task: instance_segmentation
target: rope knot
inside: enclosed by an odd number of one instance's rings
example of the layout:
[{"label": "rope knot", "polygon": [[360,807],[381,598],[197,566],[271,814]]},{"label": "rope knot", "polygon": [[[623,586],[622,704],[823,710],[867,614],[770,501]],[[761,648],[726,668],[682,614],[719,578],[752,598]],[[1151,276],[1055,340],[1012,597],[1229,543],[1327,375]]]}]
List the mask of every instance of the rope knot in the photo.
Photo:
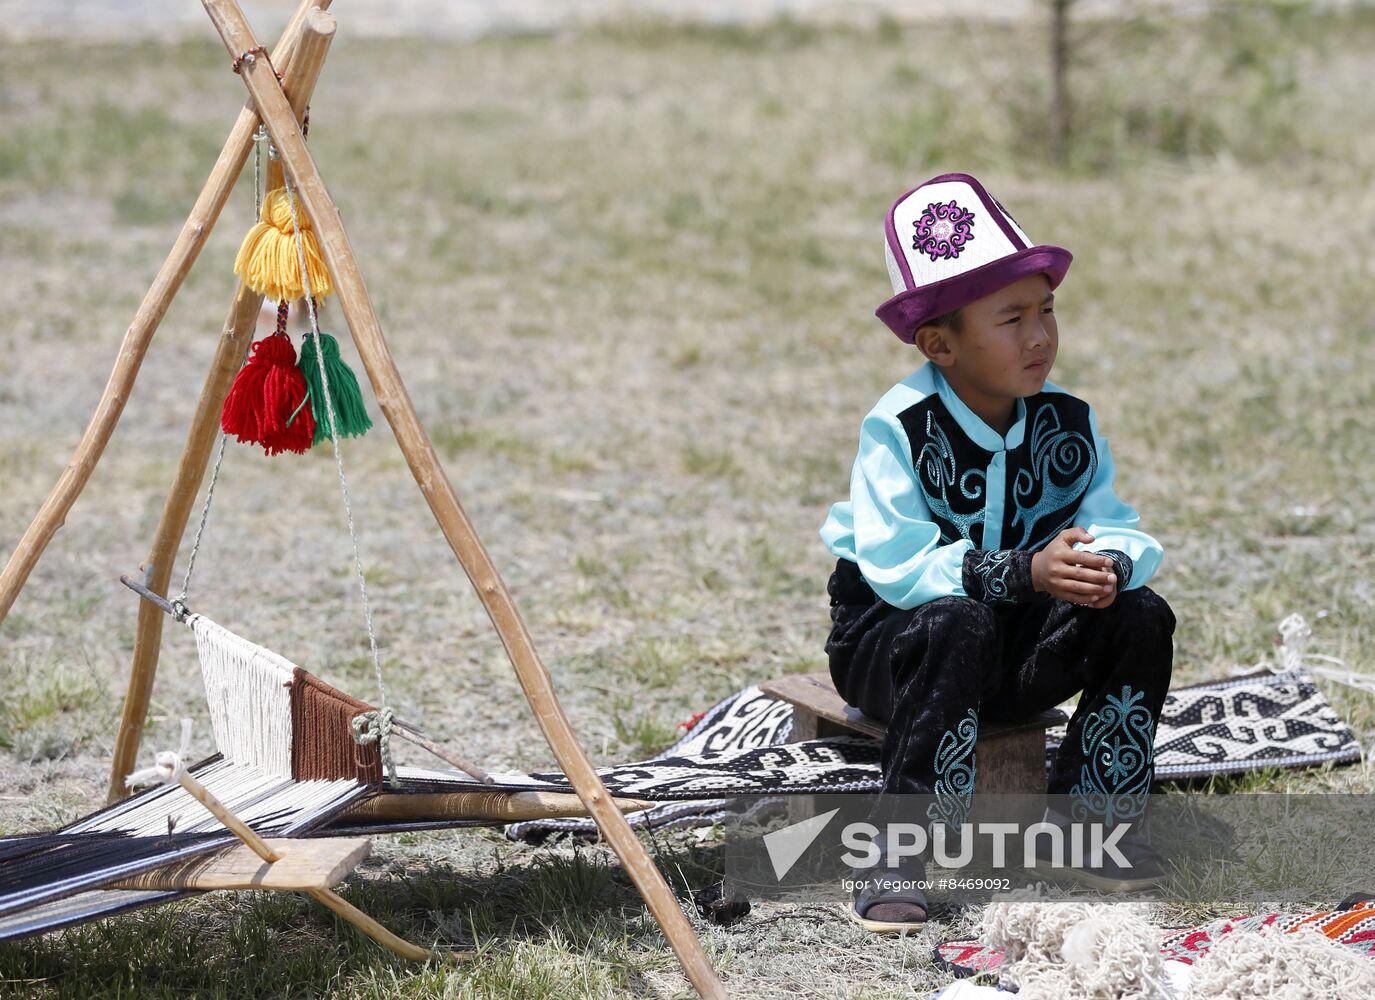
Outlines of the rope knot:
[{"label": "rope knot", "polygon": [[232,69],[234,73],[239,74],[244,64],[251,64],[256,61],[256,57],[260,54],[267,59],[267,49],[261,44],[238,55],[232,62]]},{"label": "rope knot", "polygon": [[1297,671],[1305,662],[1307,646],[1313,635],[1312,630],[1303,616],[1297,613],[1291,613],[1278,625],[1280,654],[1280,659],[1286,671]]},{"label": "rope knot", "polygon": [[385,706],[381,708],[362,713],[352,718],[351,723],[354,741],[362,747],[377,742],[380,756],[386,773],[386,779],[389,784],[396,785],[396,770],[390,746],[394,714],[391,708]]},{"label": "rope knot", "polygon": [[125,778],[126,787],[130,788],[145,781],[156,780],[166,784],[177,783],[185,770],[183,760],[189,752],[190,744],[191,720],[183,717],[181,742],[178,751],[163,751],[156,754],[154,766],[133,772]]}]

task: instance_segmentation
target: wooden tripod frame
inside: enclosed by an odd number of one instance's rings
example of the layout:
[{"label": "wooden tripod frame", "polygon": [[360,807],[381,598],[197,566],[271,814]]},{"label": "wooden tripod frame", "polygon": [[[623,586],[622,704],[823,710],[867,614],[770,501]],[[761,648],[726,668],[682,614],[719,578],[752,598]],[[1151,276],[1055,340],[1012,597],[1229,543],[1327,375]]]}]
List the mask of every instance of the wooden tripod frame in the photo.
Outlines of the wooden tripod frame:
[{"label": "wooden tripod frame", "polygon": [[[330,0],[302,0],[271,59],[265,56],[235,0],[201,0],[251,97],[242,111],[189,218],[129,328],[101,401],[69,465],[0,575],[0,622],[89,478],[119,418],[157,326],[195,260],[245,164],[259,120],[265,125],[301,206],[312,221],[346,321],[382,411],[439,526],[491,618],[542,731],[581,803],[624,865],[701,997],[719,998],[727,995],[681,907],[581,748],[515,603],[465,512],[418,417],[386,343],[337,208],[304,141],[298,117],[309,98],[329,41],[315,39],[316,56],[298,61],[311,8],[328,8]],[[215,353],[145,567],[148,589],[166,596],[173,563],[207,467],[225,397],[244,358],[263,299],[240,285]],[[110,800],[123,795],[122,779],[133,769],[157,667],[164,616],[156,607],[141,601],[133,664],[111,771]],[[273,63],[284,67],[283,78],[296,97],[293,108]]]}]

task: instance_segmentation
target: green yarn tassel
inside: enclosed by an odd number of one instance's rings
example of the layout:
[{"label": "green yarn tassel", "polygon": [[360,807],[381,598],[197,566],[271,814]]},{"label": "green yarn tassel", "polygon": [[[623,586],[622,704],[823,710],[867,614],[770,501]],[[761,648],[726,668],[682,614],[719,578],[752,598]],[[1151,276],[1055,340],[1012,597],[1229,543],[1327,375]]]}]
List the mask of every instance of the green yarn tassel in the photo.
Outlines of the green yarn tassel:
[{"label": "green yarn tassel", "polygon": [[[342,437],[359,437],[372,427],[372,422],[367,413],[357,378],[347,363],[341,359],[338,343],[332,335],[320,333],[337,430]],[[314,335],[307,334],[302,341],[299,364],[307,383],[307,392],[316,416],[314,444],[330,439],[329,417],[323,404],[324,392]]]}]

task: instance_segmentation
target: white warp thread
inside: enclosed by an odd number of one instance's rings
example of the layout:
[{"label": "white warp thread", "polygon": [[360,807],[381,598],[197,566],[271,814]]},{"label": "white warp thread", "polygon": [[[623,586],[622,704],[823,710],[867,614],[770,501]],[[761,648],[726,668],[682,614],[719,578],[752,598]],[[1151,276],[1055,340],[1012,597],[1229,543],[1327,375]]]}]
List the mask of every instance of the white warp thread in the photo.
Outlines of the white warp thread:
[{"label": "white warp thread", "polygon": [[265,774],[291,778],[292,734],[290,687],[296,666],[281,656],[243,638],[197,613],[186,618],[195,636],[213,731],[218,749],[227,759],[252,766]]}]

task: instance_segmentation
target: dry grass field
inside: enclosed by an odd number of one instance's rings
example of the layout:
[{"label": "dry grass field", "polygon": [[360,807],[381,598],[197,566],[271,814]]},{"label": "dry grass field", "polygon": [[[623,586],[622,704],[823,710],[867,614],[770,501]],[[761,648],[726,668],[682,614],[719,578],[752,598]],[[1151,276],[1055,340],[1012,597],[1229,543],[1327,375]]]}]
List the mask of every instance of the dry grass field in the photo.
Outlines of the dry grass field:
[{"label": "dry grass field", "polygon": [[[920,363],[871,314],[889,293],[881,246],[881,214],[895,195],[943,169],[978,174],[1034,238],[1070,247],[1076,259],[1057,296],[1062,345],[1052,379],[1095,404],[1119,465],[1118,488],[1167,551],[1153,585],[1175,608],[1177,681],[1213,679],[1272,655],[1275,624],[1295,610],[1315,625],[1314,649],[1370,672],[1375,641],[1375,105],[1368,99],[1375,13],[1239,3],[1202,18],[1085,24],[1074,70],[1077,140],[1065,167],[1047,161],[1045,37],[1040,25],[690,27],[641,22],[464,43],[351,39],[346,11],[312,111],[311,146],[345,218],[398,363],[463,501],[525,614],[579,735],[598,765],[648,756],[673,740],[676,723],[750,682],[823,667],[830,558],[815,532],[846,486],[860,419],[874,399]],[[119,340],[185,216],[244,97],[218,43],[6,44],[0,74],[0,554],[6,557],[67,461],[106,380]],[[0,988],[19,996],[683,997],[688,985],[609,849],[512,844],[496,829],[387,837],[344,894],[412,938],[477,941],[483,955],[460,975],[396,962],[302,898],[203,897],[0,948]],[[158,334],[118,431],[90,484],[0,632],[0,833],[52,827],[100,804],[131,649],[136,599],[116,582],[142,562],[233,287],[232,257],[253,216],[247,175]],[[493,632],[383,425],[344,449],[388,685],[397,712],[489,767],[547,769],[553,761]],[[230,446],[191,594],[191,605],[369,699],[374,687],[331,452],[281,457]],[[976,911],[898,941],[868,935],[823,906],[765,904],[733,929],[694,922],[736,996],[909,997],[946,981],[928,962],[932,943],[970,926]],[[209,732],[190,636],[169,629],[144,750],[175,746],[180,716],[193,716],[200,751]],[[1360,765],[1219,781],[1213,790],[1372,791],[1375,779]],[[710,864],[711,843],[660,836],[653,847],[677,887]],[[1325,693],[1367,745],[1375,735],[1371,697],[1325,682]]]}]

